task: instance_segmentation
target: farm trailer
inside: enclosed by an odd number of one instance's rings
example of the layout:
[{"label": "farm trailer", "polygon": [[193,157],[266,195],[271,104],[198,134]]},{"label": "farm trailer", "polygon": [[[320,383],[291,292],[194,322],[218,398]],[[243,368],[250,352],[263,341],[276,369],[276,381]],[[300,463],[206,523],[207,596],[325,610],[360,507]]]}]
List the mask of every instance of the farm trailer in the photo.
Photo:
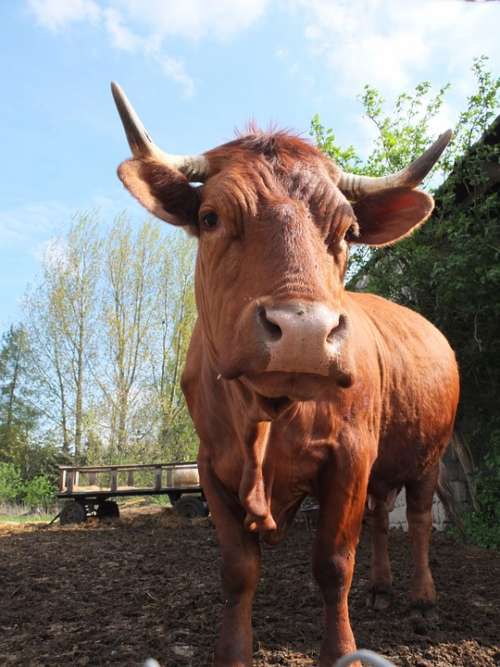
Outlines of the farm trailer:
[{"label": "farm trailer", "polygon": [[[200,484],[196,462],[178,462],[164,464],[137,464],[98,466],[59,466],[59,490],[57,497],[65,502],[60,514],[60,524],[79,523],[85,521],[88,516],[95,515],[100,518],[118,518],[119,508],[113,497],[167,495],[173,507],[179,515],[190,518],[208,516],[207,504]],[[150,483],[144,481],[147,476],[151,478]]]}]

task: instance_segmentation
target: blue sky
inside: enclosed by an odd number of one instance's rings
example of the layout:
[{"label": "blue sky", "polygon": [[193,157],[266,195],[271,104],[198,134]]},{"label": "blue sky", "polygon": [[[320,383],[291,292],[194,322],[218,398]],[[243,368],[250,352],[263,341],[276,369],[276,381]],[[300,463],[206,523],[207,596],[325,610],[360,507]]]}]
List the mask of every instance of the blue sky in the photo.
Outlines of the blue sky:
[{"label": "blue sky", "polygon": [[115,176],[116,165],[129,154],[109,91],[109,80],[117,80],[124,88],[158,144],[171,153],[200,152],[232,138],[235,128],[242,128],[251,118],[264,127],[271,123],[307,134],[312,115],[318,112],[326,125],[333,127],[340,141],[367,151],[373,132],[368,120],[362,118],[357,97],[365,82],[378,86],[387,99],[425,79],[437,86],[450,81],[453,86],[435,133],[451,125],[473,85],[469,69],[474,55],[489,55],[491,69],[498,74],[500,59],[500,2],[463,2],[459,0],[350,0],[112,0],[19,0],[0,3],[0,24],[2,28],[0,130],[3,159],[0,163],[0,329],[21,317],[20,303],[27,284],[36,280],[44,250],[66,230],[75,211],[99,208],[104,222],[126,207],[135,221],[146,217],[123,189]]}]

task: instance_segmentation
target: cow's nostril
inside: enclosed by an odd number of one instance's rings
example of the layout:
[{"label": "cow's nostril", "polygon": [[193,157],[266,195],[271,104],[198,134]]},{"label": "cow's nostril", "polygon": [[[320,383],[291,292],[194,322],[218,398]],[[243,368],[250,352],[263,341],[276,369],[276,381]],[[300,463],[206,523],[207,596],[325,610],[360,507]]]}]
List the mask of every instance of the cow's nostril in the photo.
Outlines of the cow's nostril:
[{"label": "cow's nostril", "polygon": [[267,333],[269,337],[272,341],[276,341],[282,338],[282,331],[280,327],[269,319],[268,319],[265,308],[261,305],[258,309],[258,317],[264,329]]},{"label": "cow's nostril", "polygon": [[339,317],[338,322],[330,331],[326,339],[327,343],[331,344],[343,337],[346,330],[347,322],[346,318],[342,313]]}]

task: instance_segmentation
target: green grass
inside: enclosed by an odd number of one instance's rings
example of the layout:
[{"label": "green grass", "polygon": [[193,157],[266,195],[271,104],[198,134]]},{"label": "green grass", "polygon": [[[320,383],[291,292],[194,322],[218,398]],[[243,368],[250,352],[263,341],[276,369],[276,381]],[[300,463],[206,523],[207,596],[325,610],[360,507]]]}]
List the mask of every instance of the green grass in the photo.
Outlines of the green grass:
[{"label": "green grass", "polygon": [[0,523],[11,523],[20,524],[38,522],[46,522],[51,521],[53,517],[57,514],[58,511],[56,507],[51,511],[36,512],[30,507],[21,503],[4,503],[0,503]]},{"label": "green grass", "polygon": [[21,524],[39,522],[47,522],[51,521],[54,517],[56,513],[52,514],[35,514],[21,515],[15,516],[8,514],[0,514],[0,523],[6,523]]}]

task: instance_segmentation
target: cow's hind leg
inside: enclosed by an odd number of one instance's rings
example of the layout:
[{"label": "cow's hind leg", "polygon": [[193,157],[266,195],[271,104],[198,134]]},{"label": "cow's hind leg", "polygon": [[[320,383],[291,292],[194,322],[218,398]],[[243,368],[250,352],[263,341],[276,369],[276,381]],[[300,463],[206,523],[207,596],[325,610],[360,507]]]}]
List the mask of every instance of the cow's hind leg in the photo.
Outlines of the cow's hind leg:
[{"label": "cow's hind leg", "polygon": [[251,667],[253,651],[252,628],[252,603],[260,575],[260,549],[258,536],[244,529],[244,512],[222,487],[208,466],[199,465],[202,484],[215,525],[222,556],[221,569],[222,587],[225,598],[222,622],[215,651],[214,666],[219,667]]},{"label": "cow's hind leg", "polygon": [[371,568],[371,583],[367,599],[367,605],[378,611],[387,609],[390,605],[392,597],[392,574],[388,548],[389,518],[389,510],[387,501],[372,497],[369,502],[368,521],[370,527],[372,547]]},{"label": "cow's hind leg", "polygon": [[432,575],[429,565],[429,549],[432,527],[432,508],[434,492],[436,488],[438,475],[438,465],[419,480],[406,483],[406,495],[408,528],[413,564],[413,570],[411,583],[410,596],[412,607],[420,610],[423,616],[428,616],[436,602],[436,592]]}]

